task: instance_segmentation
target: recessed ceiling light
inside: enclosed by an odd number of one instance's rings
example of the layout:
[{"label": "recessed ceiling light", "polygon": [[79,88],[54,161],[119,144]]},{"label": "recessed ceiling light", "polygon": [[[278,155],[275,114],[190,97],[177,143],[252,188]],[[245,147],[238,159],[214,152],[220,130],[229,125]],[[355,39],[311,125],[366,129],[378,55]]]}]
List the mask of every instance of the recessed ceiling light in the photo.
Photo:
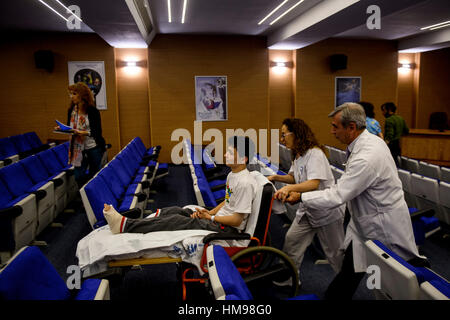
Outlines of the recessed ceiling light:
[{"label": "recessed ceiling light", "polygon": [[187,0],[184,0],[183,6],[182,19],[181,23],[184,23],[185,21],[185,16],[187,4]]},{"label": "recessed ceiling light", "polygon": [[270,23],[271,26],[273,24],[280,19],[285,15],[288,13],[304,1],[305,0],[301,0],[299,1],[294,5],[287,10],[277,18]]},{"label": "recessed ceiling light", "polygon": [[446,21],[444,22],[443,22],[436,24],[421,28],[420,30],[430,29],[431,30],[435,28],[445,27],[442,25],[446,25],[450,23],[450,21]]},{"label": "recessed ceiling light", "polygon": [[81,18],[79,17],[75,14],[68,8],[58,0],[54,0],[67,10],[67,12],[69,12],[73,15],[80,21],[82,22]]},{"label": "recessed ceiling light", "polygon": [[435,27],[428,29],[430,30],[434,30],[450,26],[450,23],[449,23]]},{"label": "recessed ceiling light", "polygon": [[63,16],[53,8],[42,0],[37,0],[43,4],[55,13],[66,21],[68,22],[68,19],[67,18]]},{"label": "recessed ceiling light", "polygon": [[169,0],[167,0],[168,10],[168,20],[170,24],[172,22],[171,11],[171,1]]},{"label": "recessed ceiling light", "polygon": [[261,24],[274,13],[287,2],[289,1],[287,0],[285,0],[273,10],[265,17],[257,24],[259,25]]}]

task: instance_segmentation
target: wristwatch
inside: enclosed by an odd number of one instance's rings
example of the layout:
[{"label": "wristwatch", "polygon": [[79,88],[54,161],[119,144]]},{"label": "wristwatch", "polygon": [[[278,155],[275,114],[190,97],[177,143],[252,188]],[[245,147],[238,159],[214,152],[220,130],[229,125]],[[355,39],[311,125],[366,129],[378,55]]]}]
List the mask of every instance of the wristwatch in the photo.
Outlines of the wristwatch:
[{"label": "wristwatch", "polygon": [[215,218],[215,216],[213,215],[211,215],[211,221],[214,222]]}]

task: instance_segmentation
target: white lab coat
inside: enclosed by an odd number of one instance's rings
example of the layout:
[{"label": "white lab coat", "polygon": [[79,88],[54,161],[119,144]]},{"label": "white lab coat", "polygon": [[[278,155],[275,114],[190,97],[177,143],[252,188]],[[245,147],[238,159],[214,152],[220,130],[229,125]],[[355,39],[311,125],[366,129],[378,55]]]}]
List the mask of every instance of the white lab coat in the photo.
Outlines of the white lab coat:
[{"label": "white lab coat", "polygon": [[352,240],[355,272],[365,272],[367,268],[366,254],[364,242],[368,240],[378,240],[406,260],[419,256],[415,242],[409,211],[405,201],[401,183],[394,161],[386,144],[382,139],[365,130],[347,147],[351,153],[347,161],[345,172],[336,184],[325,190],[309,192],[302,194],[302,200],[307,207],[322,210],[331,208],[347,203],[351,215],[351,219],[347,228],[344,243],[345,249]]}]

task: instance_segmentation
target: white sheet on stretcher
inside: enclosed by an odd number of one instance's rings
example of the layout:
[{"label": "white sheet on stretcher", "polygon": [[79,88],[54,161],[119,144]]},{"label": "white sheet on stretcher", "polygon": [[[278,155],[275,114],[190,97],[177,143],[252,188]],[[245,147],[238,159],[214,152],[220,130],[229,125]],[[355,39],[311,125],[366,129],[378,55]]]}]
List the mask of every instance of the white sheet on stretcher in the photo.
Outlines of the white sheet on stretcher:
[{"label": "white sheet on stretcher", "polygon": [[76,254],[79,261],[79,265],[83,273],[83,277],[91,276],[108,270],[108,262],[112,260],[117,260],[141,258],[171,257],[176,258],[180,257],[183,261],[194,264],[199,268],[204,245],[202,241],[204,236],[215,232],[203,230],[159,231],[145,234],[135,233],[112,234],[108,225],[106,225],[93,231],[78,242]]}]

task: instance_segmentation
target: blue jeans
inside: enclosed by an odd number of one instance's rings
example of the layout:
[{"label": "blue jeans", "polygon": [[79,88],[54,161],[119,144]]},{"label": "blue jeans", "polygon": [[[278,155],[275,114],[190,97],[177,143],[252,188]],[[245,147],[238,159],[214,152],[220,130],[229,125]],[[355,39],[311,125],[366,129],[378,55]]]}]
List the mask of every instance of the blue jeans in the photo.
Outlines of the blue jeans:
[{"label": "blue jeans", "polygon": [[[97,146],[93,148],[89,149],[83,151],[83,159],[80,167],[74,167],[74,175],[76,180],[79,187],[81,187],[89,180],[100,170],[101,166],[101,162],[104,152],[103,148]],[[88,167],[89,171],[87,172]]]}]

